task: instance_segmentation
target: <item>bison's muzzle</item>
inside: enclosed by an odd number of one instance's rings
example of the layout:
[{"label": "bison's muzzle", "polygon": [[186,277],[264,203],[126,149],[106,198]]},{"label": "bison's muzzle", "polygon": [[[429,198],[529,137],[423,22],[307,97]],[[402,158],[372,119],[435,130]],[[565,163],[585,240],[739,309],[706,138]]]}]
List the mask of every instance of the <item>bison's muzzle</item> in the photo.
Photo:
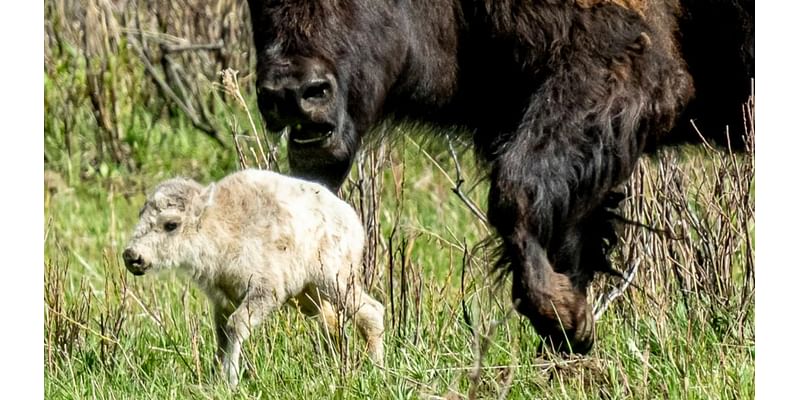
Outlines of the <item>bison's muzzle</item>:
[{"label": "bison's muzzle", "polygon": [[337,118],[337,96],[338,84],[333,74],[319,61],[306,58],[298,58],[291,60],[286,60],[270,70],[269,74],[258,81],[258,93],[259,108],[265,116],[268,124],[274,129],[290,128],[290,140],[299,145],[322,145],[335,133]]},{"label": "bison's muzzle", "polygon": [[137,276],[144,275],[145,271],[149,268],[149,264],[144,261],[143,257],[133,250],[134,249],[129,248],[123,252],[123,259],[127,269],[133,274]]}]

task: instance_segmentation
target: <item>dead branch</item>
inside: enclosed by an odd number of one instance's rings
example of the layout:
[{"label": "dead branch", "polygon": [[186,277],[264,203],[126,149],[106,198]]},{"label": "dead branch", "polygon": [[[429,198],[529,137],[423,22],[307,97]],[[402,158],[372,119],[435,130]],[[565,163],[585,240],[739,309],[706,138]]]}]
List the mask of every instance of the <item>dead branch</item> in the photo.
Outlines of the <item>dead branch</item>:
[{"label": "dead branch", "polygon": [[480,209],[461,189],[461,187],[465,181],[463,175],[460,163],[456,152],[452,144],[452,140],[447,136],[448,149],[456,167],[456,179],[455,186],[451,189],[473,214],[477,217],[484,223],[488,223],[488,219],[484,213]]},{"label": "dead branch", "polygon": [[189,119],[193,126],[213,139],[221,146],[226,147],[225,143],[222,139],[217,129],[202,121],[200,117],[192,106],[182,100],[175,92],[166,80],[160,74],[147,55],[142,47],[133,36],[129,34],[129,42],[139,56],[147,72],[151,78],[156,84],[156,86],[161,94],[178,106]]},{"label": "dead branch", "polygon": [[217,43],[199,44],[194,44],[170,45],[163,43],[159,46],[164,53],[178,53],[188,51],[196,51],[200,50],[209,51],[216,51],[221,50],[224,44],[221,40]]},{"label": "dead branch", "polygon": [[641,259],[636,259],[626,271],[624,272],[622,280],[618,286],[613,288],[608,292],[603,294],[601,298],[595,306],[594,311],[594,318],[595,322],[598,321],[613,300],[622,295],[634,279],[639,266],[641,262]]}]

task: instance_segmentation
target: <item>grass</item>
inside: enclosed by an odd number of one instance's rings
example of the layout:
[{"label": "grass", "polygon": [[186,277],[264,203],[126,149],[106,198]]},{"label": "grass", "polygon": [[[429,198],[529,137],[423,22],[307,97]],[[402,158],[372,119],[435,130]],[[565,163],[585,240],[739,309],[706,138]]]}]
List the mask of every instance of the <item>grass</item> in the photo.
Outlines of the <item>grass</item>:
[{"label": "grass", "polygon": [[[598,342],[587,357],[537,356],[538,339],[528,322],[510,310],[508,281],[496,286],[488,272],[493,261],[481,242],[492,233],[451,190],[458,179],[453,158],[443,140],[426,140],[428,127],[401,125],[390,150],[373,145],[374,154],[384,154],[355,167],[344,194],[365,217],[372,215],[372,294],[386,305],[386,368],[380,369],[367,362],[359,338],[348,325],[342,351],[332,350],[316,323],[288,307],[272,315],[245,344],[245,355],[253,367],[236,392],[230,392],[215,370],[213,330],[208,300],[185,278],[173,273],[133,278],[121,264],[121,253],[148,190],[161,180],[180,174],[208,183],[240,168],[231,133],[253,133],[242,105],[216,86],[196,84],[208,111],[202,124],[221,128],[225,149],[150,87],[147,72],[120,39],[94,84],[105,94],[93,104],[88,94],[87,58],[66,26],[48,37],[61,40],[46,46],[45,81],[45,354],[45,393],[48,398],[286,398],[364,398],[387,399],[448,398],[570,399],[625,398],[740,399],[754,397],[753,238],[753,184],[751,155],[732,156],[703,149],[667,151],[659,159],[644,160],[630,183],[625,215],[667,231],[679,240],[638,228],[626,228],[614,265],[621,269],[640,264],[634,283],[611,305],[597,324]],[[484,211],[487,187],[469,151],[459,152],[466,194]],[[595,301],[617,281],[600,278],[591,290]],[[252,90],[245,90],[244,104],[254,110]],[[54,12],[65,2],[45,2],[48,14]],[[464,307],[472,319],[474,331],[464,322]],[[363,195],[372,184],[377,191],[374,196]],[[47,14],[46,20],[70,21]]]},{"label": "grass", "polygon": [[[329,351],[315,322],[288,308],[272,316],[247,343],[245,352],[253,364],[253,376],[244,380],[238,392],[231,394],[213,371],[214,338],[207,300],[183,278],[169,273],[135,279],[125,271],[118,258],[148,188],[165,177],[180,174],[204,180],[215,179],[237,168],[231,155],[220,155],[217,145],[186,129],[152,141],[148,150],[155,161],[130,174],[120,168],[81,179],[46,197],[46,312],[46,393],[49,398],[228,398],[422,398],[474,396],[491,399],[507,391],[508,398],[750,398],[754,392],[754,353],[752,316],[743,336],[719,327],[702,293],[652,292],[655,302],[628,296],[612,306],[599,323],[597,347],[588,358],[535,358],[538,340],[527,322],[508,310],[507,291],[494,292],[487,276],[488,260],[476,262],[467,269],[464,297],[483,335],[481,376],[475,377],[476,340],[462,319],[460,279],[463,248],[473,249],[488,232],[449,190],[447,179],[413,143],[394,156],[402,158],[405,179],[402,203],[397,205],[392,170],[387,170],[381,223],[388,238],[389,228],[398,225],[407,243],[406,294],[389,299],[387,271],[372,291],[387,305],[386,371],[363,362],[358,340],[351,340],[345,356]],[[452,174],[446,150],[427,149]],[[484,198],[485,184],[475,189],[476,198]],[[378,265],[389,268],[385,253]]]}]

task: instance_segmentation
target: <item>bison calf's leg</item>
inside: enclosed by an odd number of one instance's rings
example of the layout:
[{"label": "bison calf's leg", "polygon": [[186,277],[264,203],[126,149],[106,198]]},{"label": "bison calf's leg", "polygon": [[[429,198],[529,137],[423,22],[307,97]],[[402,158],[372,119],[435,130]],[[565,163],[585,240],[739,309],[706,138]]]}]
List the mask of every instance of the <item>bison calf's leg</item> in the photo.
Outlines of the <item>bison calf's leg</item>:
[{"label": "bison calf's leg", "polygon": [[383,366],[384,352],[383,347],[384,325],[383,321],[384,315],[384,309],[383,305],[368,294],[363,289],[359,283],[354,280],[346,280],[339,283],[336,288],[341,306],[349,318],[353,318],[356,326],[360,334],[366,342],[367,352],[371,359],[379,366]]},{"label": "bison calf's leg", "polygon": [[278,307],[281,303],[269,295],[265,294],[259,294],[255,295],[248,295],[242,303],[231,315],[228,319],[224,328],[227,339],[226,347],[224,351],[222,366],[223,373],[228,382],[231,387],[237,387],[239,379],[239,370],[242,344],[250,335],[255,327],[270,313]]},{"label": "bison calf's leg", "polygon": [[229,341],[226,327],[228,319],[231,315],[231,311],[226,310],[221,306],[214,306],[214,313],[215,333],[217,341],[216,361],[221,364],[223,362],[225,353],[227,349]]},{"label": "bison calf's leg", "polygon": [[377,365],[382,366],[384,358],[383,342],[384,330],[383,317],[384,319],[384,309],[383,305],[362,291],[362,301],[355,314],[355,323],[359,332],[366,342],[367,351],[370,356]]},{"label": "bison calf's leg", "polygon": [[322,296],[318,289],[313,285],[295,298],[298,300],[301,312],[310,317],[317,317],[321,328],[326,337],[325,344],[330,345],[334,349],[340,348],[340,333],[339,314],[327,298]]}]

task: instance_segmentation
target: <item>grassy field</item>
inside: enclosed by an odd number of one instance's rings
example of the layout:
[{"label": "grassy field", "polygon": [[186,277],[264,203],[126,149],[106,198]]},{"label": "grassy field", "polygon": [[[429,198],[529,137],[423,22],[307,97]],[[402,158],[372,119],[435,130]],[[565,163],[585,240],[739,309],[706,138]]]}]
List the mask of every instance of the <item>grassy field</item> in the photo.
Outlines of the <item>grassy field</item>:
[{"label": "grassy field", "polygon": [[[632,398],[741,399],[754,397],[754,189],[751,154],[732,156],[708,149],[670,150],[656,160],[644,160],[630,184],[625,215],[668,232],[664,234],[627,226],[614,265],[621,270],[637,268],[633,284],[610,305],[597,324],[598,343],[590,356],[569,358],[536,352],[539,340],[527,322],[510,309],[508,281],[496,285],[489,271],[493,259],[481,244],[492,233],[452,190],[458,180],[456,163],[445,140],[425,140],[427,126],[397,125],[391,148],[372,145],[353,171],[342,195],[355,204],[371,231],[369,271],[372,292],[386,307],[386,367],[380,370],[366,360],[360,339],[348,325],[340,349],[327,342],[317,323],[288,307],[270,317],[245,344],[245,356],[252,367],[236,392],[230,391],[215,371],[212,321],[207,300],[186,278],[172,273],[133,278],[121,264],[121,253],[148,190],[163,179],[182,174],[206,183],[241,168],[232,133],[243,133],[245,157],[252,166],[259,150],[245,136],[262,135],[257,114],[252,125],[240,102],[218,85],[214,75],[195,89],[208,100],[202,117],[225,145],[197,128],[197,121],[154,91],[146,68],[123,36],[99,64],[64,31],[46,43],[45,82],[45,393],[48,398],[263,398],[267,399],[330,398],[414,399],[419,398],[604,399]],[[484,210],[487,187],[469,151],[459,151],[463,192]],[[620,282],[601,278],[591,290],[595,303]],[[243,101],[253,110],[254,99],[246,73],[242,80]],[[47,15],[46,28],[60,27],[55,5]],[[463,309],[471,316],[472,328],[465,323]],[[278,165],[286,166],[279,150]]]}]

